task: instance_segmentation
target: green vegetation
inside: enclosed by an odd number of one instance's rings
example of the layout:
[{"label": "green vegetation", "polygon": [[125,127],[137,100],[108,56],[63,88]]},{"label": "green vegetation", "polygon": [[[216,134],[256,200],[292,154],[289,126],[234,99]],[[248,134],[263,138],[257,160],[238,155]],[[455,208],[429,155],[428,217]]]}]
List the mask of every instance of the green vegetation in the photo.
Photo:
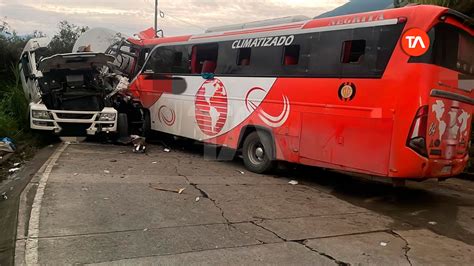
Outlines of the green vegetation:
[{"label": "green vegetation", "polygon": [[87,26],[83,27],[78,26],[71,24],[66,21],[60,21],[58,27],[58,33],[52,38],[49,49],[49,52],[51,55],[61,53],[66,53],[71,52],[76,41],[81,35],[83,33],[89,29]]},{"label": "green vegetation", "polygon": [[13,77],[13,81],[5,81],[0,84],[0,136],[5,136],[16,139],[15,138],[23,136],[25,132],[28,132],[28,104],[22,90],[19,78],[18,70],[12,68]]}]

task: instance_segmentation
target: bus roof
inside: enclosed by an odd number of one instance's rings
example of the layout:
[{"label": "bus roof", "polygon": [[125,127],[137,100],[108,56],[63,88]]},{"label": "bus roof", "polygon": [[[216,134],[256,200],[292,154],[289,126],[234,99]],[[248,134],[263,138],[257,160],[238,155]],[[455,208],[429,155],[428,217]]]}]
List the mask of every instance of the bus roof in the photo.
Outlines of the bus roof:
[{"label": "bus roof", "polygon": [[384,25],[384,23],[389,23],[400,18],[405,18],[409,20],[416,20],[420,24],[420,28],[427,27],[431,25],[434,19],[443,15],[449,16],[472,28],[474,24],[474,20],[466,15],[444,7],[429,5],[418,5],[399,8],[388,9],[376,11],[332,17],[322,18],[276,25],[217,32],[212,32],[194,35],[175,36],[171,37],[157,38],[129,39],[130,42],[141,46],[148,46],[152,47],[158,45],[168,43],[198,42],[199,41],[205,42],[231,38],[245,38],[246,35],[252,35],[271,32],[275,32],[276,34],[296,32],[302,30],[323,28],[326,30],[334,30],[352,28],[356,26],[360,23],[376,25]]}]

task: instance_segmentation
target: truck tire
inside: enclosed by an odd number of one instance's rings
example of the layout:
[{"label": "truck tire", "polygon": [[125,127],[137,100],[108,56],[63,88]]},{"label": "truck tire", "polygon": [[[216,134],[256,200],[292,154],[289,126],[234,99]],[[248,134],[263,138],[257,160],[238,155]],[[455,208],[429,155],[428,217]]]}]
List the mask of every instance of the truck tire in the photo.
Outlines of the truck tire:
[{"label": "truck tire", "polygon": [[148,110],[144,110],[143,113],[143,118],[142,133],[145,138],[148,139],[152,137],[151,132],[152,134],[151,127],[151,120],[150,113]]},{"label": "truck tire", "polygon": [[117,135],[119,139],[123,139],[129,137],[129,129],[128,118],[127,114],[123,113],[119,113],[118,115],[117,126]]},{"label": "truck tire", "polygon": [[275,168],[276,163],[273,159],[274,149],[273,141],[271,137],[268,133],[261,131],[256,131],[249,134],[245,139],[243,146],[242,152],[244,163],[247,169],[252,172],[260,174],[268,172]]}]

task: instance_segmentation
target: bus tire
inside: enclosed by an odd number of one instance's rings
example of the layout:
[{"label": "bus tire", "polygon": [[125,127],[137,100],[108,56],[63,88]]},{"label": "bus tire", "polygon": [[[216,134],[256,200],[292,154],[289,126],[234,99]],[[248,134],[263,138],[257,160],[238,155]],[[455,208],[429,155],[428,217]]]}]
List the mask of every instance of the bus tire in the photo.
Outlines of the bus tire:
[{"label": "bus tire", "polygon": [[126,113],[120,113],[118,114],[117,125],[117,135],[119,139],[123,139],[129,137],[129,132],[128,117]]},{"label": "bus tire", "polygon": [[273,159],[274,150],[273,141],[271,137],[268,133],[260,131],[254,131],[247,136],[244,141],[242,152],[244,163],[247,169],[252,172],[260,174],[269,172],[273,169],[275,165],[275,161]]}]

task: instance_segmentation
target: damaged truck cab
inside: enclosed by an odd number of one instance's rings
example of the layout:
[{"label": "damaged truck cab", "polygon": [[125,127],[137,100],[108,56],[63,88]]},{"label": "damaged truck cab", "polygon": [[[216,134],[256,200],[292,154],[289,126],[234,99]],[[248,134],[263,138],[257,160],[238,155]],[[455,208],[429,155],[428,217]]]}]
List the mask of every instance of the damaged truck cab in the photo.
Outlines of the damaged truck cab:
[{"label": "damaged truck cab", "polygon": [[20,75],[25,95],[29,101],[29,115],[31,129],[49,131],[61,136],[79,136],[115,133],[118,127],[118,112],[114,107],[114,94],[121,90],[126,89],[129,80],[109,72],[108,65],[115,61],[115,57],[102,53],[84,52],[78,53],[58,54],[48,57],[41,57],[45,52],[50,42],[50,38],[36,38],[30,40],[23,50],[20,61]]}]

